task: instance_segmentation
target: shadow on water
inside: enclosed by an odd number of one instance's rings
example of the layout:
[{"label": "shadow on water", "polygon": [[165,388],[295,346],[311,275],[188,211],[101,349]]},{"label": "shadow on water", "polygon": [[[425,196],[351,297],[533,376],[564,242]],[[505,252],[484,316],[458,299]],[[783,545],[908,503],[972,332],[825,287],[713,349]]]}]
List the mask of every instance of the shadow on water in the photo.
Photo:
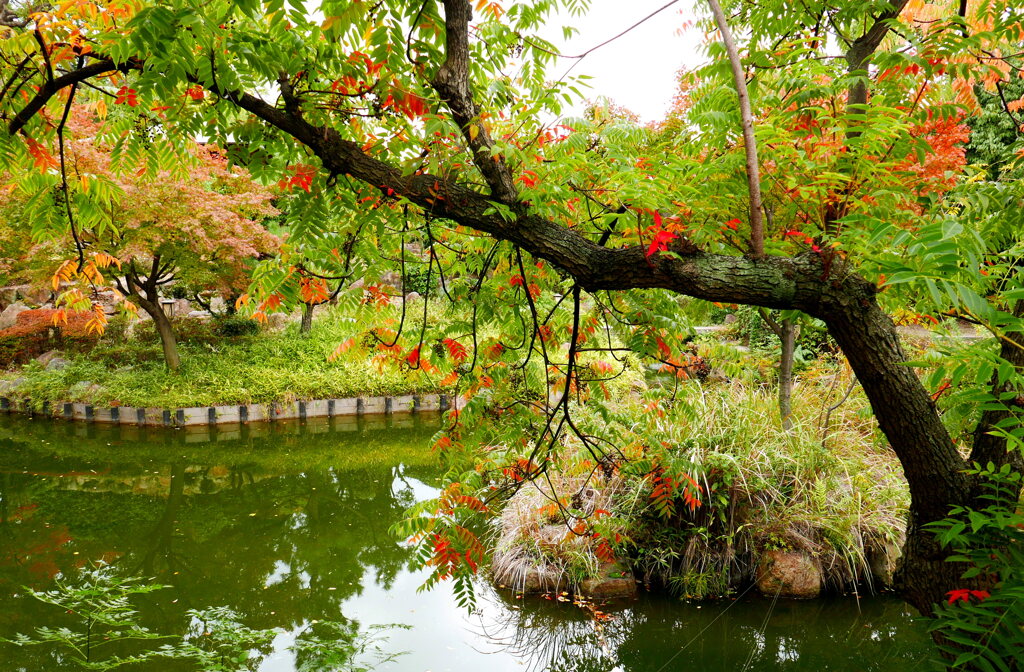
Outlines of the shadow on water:
[{"label": "shadow on water", "polygon": [[[436,416],[419,415],[250,425],[211,431],[84,425],[0,416],[0,637],[71,623],[66,615],[27,596],[20,586],[48,588],[57,574],[71,576],[88,561],[102,560],[170,587],[140,599],[141,621],[155,631],[179,635],[189,627],[188,609],[227,605],[251,628],[280,628],[284,641],[314,620],[358,624],[406,622],[414,629],[394,633],[388,646],[411,652],[379,670],[457,670],[662,671],[698,666],[703,670],[920,670],[931,653],[925,632],[898,600],[886,599],[793,602],[752,599],[695,605],[650,595],[599,620],[587,609],[537,598],[524,600],[481,584],[479,612],[469,615],[456,607],[447,587],[426,594],[414,591],[424,576],[414,567],[409,549],[390,535],[389,528],[409,505],[434,493],[441,474],[429,447],[438,423]],[[45,647],[18,648],[0,643],[0,669],[36,672],[76,669]],[[295,659],[281,649],[268,654],[260,670],[271,672],[294,670]],[[191,669],[162,661],[144,670]]]}]

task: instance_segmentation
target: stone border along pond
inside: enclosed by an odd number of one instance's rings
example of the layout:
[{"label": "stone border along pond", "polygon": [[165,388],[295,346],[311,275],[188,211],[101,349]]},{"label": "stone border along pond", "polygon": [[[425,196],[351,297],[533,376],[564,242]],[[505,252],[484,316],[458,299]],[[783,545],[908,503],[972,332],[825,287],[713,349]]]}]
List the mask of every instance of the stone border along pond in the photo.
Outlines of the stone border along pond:
[{"label": "stone border along pond", "polygon": [[39,408],[27,399],[20,402],[0,396],[0,412],[49,417],[73,421],[119,425],[177,427],[204,426],[253,422],[272,422],[282,420],[304,420],[308,418],[330,418],[339,416],[388,415],[399,413],[435,412],[449,410],[452,401],[449,395],[442,394],[334,399],[302,400],[261,404],[230,405],[168,409],[121,406],[95,407],[91,404],[66,402],[51,403],[45,400]]}]

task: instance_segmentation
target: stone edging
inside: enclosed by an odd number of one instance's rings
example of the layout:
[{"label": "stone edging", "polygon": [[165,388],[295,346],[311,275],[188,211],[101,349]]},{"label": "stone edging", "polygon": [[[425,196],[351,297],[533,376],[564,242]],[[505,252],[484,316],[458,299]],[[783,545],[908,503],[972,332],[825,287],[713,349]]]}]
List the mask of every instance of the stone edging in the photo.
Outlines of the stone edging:
[{"label": "stone edging", "polygon": [[92,404],[65,402],[53,404],[44,401],[38,409],[30,400],[19,401],[0,396],[0,412],[49,417],[66,420],[117,425],[179,427],[316,418],[329,418],[338,416],[389,415],[397,413],[411,413],[447,411],[451,406],[451,397],[445,394],[428,394],[379,397],[365,397],[338,399],[302,400],[290,402],[272,402],[263,404],[228,405],[169,409],[120,406],[95,408]]}]

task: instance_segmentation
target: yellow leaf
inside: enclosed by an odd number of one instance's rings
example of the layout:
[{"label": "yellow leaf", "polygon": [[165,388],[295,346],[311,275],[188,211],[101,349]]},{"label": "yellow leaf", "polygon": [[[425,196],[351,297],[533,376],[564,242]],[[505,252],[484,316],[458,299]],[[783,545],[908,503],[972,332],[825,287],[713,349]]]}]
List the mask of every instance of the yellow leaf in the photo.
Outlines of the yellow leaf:
[{"label": "yellow leaf", "polygon": [[341,18],[337,16],[327,16],[321,25],[321,29],[326,32],[332,28]]},{"label": "yellow leaf", "polygon": [[470,138],[471,141],[475,141],[479,133],[479,127],[475,124],[471,124],[468,129]]},{"label": "yellow leaf", "polygon": [[106,119],[107,115],[107,106],[104,100],[100,99],[95,102],[94,110],[98,117],[102,120]]}]

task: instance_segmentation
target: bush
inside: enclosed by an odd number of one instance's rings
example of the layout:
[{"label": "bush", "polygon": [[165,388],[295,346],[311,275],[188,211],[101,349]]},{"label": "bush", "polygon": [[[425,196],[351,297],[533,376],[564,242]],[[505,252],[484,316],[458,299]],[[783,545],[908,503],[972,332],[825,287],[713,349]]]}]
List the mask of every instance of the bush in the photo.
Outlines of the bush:
[{"label": "bush", "polygon": [[67,323],[55,325],[54,318],[59,311],[51,309],[36,309],[25,311],[17,315],[15,325],[0,331],[0,367],[27,361],[55,347],[66,348],[78,344],[95,342],[97,336],[88,332],[86,325],[92,314],[88,311],[67,311]]},{"label": "bush", "polygon": [[1021,475],[1005,465],[998,471],[991,463],[985,468],[969,472],[981,476],[988,492],[983,497],[989,505],[979,510],[959,506],[952,509],[948,518],[931,525],[943,546],[951,546],[955,552],[950,561],[967,563],[968,570],[962,575],[965,580],[983,578],[986,589],[961,589],[950,591],[947,603],[938,607],[931,629],[938,632],[945,641],[939,646],[953,661],[952,669],[969,670],[1002,670],[1019,669],[1006,663],[1024,661],[1024,635],[1021,628],[1024,621],[1024,511],[1020,510]]},{"label": "bush", "polygon": [[255,335],[260,332],[260,324],[253,319],[236,316],[229,316],[215,320],[215,324],[214,329],[216,333],[224,337],[230,338]]}]

